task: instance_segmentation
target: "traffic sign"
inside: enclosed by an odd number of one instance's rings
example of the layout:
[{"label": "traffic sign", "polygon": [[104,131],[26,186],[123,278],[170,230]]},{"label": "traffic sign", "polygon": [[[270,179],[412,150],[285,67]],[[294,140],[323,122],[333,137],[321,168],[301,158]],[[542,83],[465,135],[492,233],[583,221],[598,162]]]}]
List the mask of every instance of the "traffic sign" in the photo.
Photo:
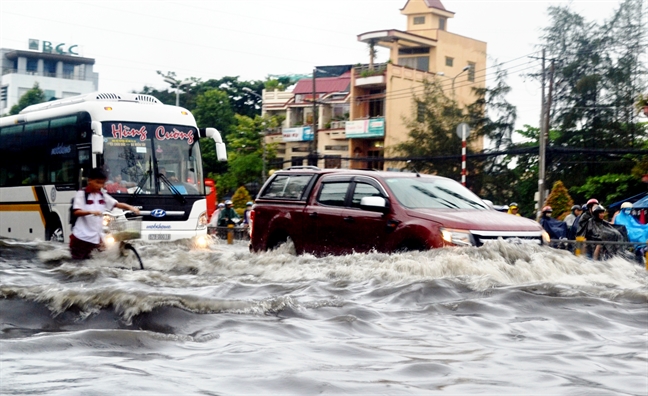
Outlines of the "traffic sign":
[{"label": "traffic sign", "polygon": [[456,130],[457,136],[462,139],[466,139],[469,136],[470,132],[470,128],[468,124],[466,123],[461,123],[457,126]]}]

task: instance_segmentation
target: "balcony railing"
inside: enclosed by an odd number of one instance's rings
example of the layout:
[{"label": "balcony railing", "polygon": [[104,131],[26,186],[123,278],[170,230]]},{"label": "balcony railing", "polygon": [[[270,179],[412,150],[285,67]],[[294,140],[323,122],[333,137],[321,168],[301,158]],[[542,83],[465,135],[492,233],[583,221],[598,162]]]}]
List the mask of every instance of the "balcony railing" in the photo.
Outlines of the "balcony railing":
[{"label": "balcony railing", "polygon": [[355,66],[354,70],[356,77],[367,77],[384,74],[387,68],[387,63],[382,63],[378,64],[374,64],[372,69],[369,65]]},{"label": "balcony railing", "polygon": [[27,75],[36,75],[55,78],[60,78],[74,80],[85,80],[84,76],[74,73],[68,72],[64,72],[59,76],[55,73],[46,72],[40,73],[36,71],[30,70],[25,70],[21,71],[17,69],[13,68],[2,68],[2,75],[18,74]]}]

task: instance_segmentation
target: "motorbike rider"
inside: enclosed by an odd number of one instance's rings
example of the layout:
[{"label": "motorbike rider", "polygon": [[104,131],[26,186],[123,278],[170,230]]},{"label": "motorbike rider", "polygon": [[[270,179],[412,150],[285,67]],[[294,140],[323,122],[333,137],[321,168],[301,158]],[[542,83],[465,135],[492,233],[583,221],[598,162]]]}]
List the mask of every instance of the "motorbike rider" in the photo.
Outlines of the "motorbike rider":
[{"label": "motorbike rider", "polygon": [[230,224],[236,224],[240,221],[240,217],[236,212],[233,207],[233,202],[230,200],[225,200],[225,207],[220,211],[218,219],[218,226],[227,226]]}]

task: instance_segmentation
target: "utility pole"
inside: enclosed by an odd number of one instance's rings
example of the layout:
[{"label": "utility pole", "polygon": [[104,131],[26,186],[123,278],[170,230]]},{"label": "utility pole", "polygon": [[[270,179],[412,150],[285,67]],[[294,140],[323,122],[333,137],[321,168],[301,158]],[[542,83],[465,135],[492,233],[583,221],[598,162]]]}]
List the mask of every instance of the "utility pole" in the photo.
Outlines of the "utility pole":
[{"label": "utility pole", "polygon": [[546,72],[545,67],[545,49],[542,50],[542,62],[541,83],[542,87],[541,92],[541,112],[540,123],[539,146],[539,164],[538,187],[538,201],[537,214],[536,218],[539,220],[542,213],[542,209],[545,199],[544,195],[545,189],[545,159],[546,155],[545,136],[545,122],[546,112],[545,89],[545,76]]},{"label": "utility pole", "polygon": [[318,150],[317,127],[317,111],[316,88],[316,75],[317,69],[316,66],[313,70],[312,81],[312,91],[313,110],[312,127],[313,139],[311,143],[311,148],[310,152],[309,165],[317,166],[318,162]]},{"label": "utility pole", "polygon": [[548,93],[546,100],[545,99],[545,49],[543,49],[542,62],[542,103],[540,136],[539,137],[539,169],[538,192],[538,204],[537,219],[540,219],[542,212],[542,207],[546,198],[545,194],[546,188],[545,182],[546,176],[546,148],[550,126],[550,120],[552,101],[552,96],[554,80],[555,64],[555,59],[551,59],[550,78]]}]

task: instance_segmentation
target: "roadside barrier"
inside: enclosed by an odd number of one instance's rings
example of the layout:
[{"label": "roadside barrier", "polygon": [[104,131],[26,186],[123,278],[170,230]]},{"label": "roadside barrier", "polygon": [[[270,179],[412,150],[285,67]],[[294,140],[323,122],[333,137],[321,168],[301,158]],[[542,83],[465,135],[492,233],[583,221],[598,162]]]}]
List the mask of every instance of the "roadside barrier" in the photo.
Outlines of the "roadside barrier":
[{"label": "roadside barrier", "polygon": [[643,243],[639,242],[600,241],[587,240],[581,236],[576,238],[576,240],[558,239],[551,239],[549,245],[554,248],[570,250],[577,256],[585,254],[592,258],[592,250],[595,250],[597,246],[605,247],[610,246],[620,247],[619,252],[628,259],[631,254],[635,260],[645,264],[646,270],[648,270],[648,241]]},{"label": "roadside barrier", "polygon": [[209,227],[207,228],[208,234],[213,236],[219,239],[227,240],[227,244],[233,244],[234,240],[239,240],[246,241],[250,239],[249,228],[245,227],[236,227],[233,225],[228,226]]}]

